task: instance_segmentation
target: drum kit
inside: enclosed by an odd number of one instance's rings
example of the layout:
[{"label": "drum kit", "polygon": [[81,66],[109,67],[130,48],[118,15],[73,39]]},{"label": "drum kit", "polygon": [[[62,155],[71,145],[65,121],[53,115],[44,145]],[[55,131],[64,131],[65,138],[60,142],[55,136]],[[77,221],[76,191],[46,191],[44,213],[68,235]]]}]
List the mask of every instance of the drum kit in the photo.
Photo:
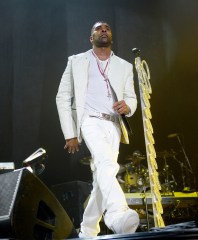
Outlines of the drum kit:
[{"label": "drum kit", "polygon": [[[120,167],[116,177],[121,187],[125,193],[134,193],[149,192],[150,190],[149,172],[147,166],[146,156],[141,154],[139,151],[135,151],[131,154],[125,158],[125,164],[119,164]],[[162,193],[166,193],[171,192],[176,190],[177,183],[170,167],[167,163],[167,158],[173,158],[177,160],[175,157],[177,153],[173,151],[168,151],[166,150],[161,152],[157,152],[157,159],[163,159],[163,169],[159,173],[159,179]],[[90,165],[91,156],[81,158],[80,163],[84,165]]]},{"label": "drum kit", "polygon": [[142,160],[146,159],[146,156],[143,155],[136,152],[132,153],[134,154],[126,156],[126,161],[128,161],[128,163],[124,164],[125,165],[120,164],[120,168],[118,172],[117,177],[119,183],[125,193],[129,193],[142,192],[149,188],[149,175],[148,170],[144,164],[142,164]]},{"label": "drum kit", "polygon": [[[118,173],[117,178],[124,192],[128,193],[137,192],[149,192],[150,190],[149,172],[148,170],[146,161],[145,160],[145,165],[141,163],[146,159],[146,156],[141,154],[139,151],[135,151],[132,155],[128,155],[125,160],[130,162],[123,165],[120,165],[120,168]],[[162,194],[166,194],[175,191],[178,185],[176,181],[173,173],[170,167],[167,163],[167,159],[169,158],[173,158],[177,160],[175,156],[179,154],[174,151],[169,151],[165,150],[161,152],[157,152],[157,159],[161,159],[163,162],[163,168],[159,173],[159,179],[161,187],[161,190]]]}]

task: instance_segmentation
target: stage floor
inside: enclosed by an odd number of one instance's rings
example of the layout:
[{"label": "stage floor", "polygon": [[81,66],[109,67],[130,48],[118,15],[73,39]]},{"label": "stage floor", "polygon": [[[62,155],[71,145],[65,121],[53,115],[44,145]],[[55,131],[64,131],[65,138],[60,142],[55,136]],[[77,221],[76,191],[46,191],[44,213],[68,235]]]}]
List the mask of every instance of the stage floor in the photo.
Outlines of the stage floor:
[{"label": "stage floor", "polygon": [[163,228],[152,228],[148,231],[142,232],[136,232],[132,234],[109,234],[98,236],[94,238],[85,238],[88,239],[96,240],[100,240],[123,239],[168,239],[166,238],[173,239],[198,239],[198,225],[197,221],[188,221],[190,222],[185,222],[176,224],[172,224],[167,226]]},{"label": "stage floor", "polygon": [[[87,239],[98,240],[102,240],[121,239],[135,239],[133,240],[140,239],[194,239],[192,240],[198,239],[198,228],[195,229],[181,230],[161,231],[159,232],[142,232],[131,234],[112,234],[100,236],[98,236],[94,238],[85,238]],[[80,238],[75,238],[78,239]]]}]

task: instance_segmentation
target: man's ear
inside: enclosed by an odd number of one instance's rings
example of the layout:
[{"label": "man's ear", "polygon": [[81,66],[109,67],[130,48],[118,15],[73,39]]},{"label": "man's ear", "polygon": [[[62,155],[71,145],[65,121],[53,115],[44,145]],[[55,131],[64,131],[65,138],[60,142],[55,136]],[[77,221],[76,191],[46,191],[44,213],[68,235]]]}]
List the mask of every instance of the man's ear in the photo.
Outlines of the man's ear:
[{"label": "man's ear", "polygon": [[93,40],[93,37],[91,35],[90,37],[90,41],[92,44]]}]

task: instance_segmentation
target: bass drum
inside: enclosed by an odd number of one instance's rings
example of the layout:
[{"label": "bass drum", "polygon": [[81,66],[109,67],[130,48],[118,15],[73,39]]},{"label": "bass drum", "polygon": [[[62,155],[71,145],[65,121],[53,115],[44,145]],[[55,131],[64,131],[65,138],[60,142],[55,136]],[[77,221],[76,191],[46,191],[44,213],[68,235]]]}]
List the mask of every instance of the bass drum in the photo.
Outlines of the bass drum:
[{"label": "bass drum", "polygon": [[140,173],[136,172],[132,173],[133,172],[126,172],[124,176],[124,191],[130,193],[139,192],[143,192],[145,187],[146,190],[149,186],[149,175],[147,169],[145,172],[145,170]]}]

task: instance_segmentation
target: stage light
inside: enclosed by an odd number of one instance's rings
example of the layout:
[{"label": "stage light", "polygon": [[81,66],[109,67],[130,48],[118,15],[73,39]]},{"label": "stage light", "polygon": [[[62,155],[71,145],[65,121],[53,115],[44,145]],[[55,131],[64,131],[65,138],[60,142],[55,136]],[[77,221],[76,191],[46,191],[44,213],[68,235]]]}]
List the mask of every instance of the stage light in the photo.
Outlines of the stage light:
[{"label": "stage light", "polygon": [[46,150],[42,148],[40,148],[37,150],[26,159],[23,162],[22,166],[27,168],[30,171],[37,175],[39,175],[45,170],[45,166],[44,163],[48,157],[46,153]]}]

